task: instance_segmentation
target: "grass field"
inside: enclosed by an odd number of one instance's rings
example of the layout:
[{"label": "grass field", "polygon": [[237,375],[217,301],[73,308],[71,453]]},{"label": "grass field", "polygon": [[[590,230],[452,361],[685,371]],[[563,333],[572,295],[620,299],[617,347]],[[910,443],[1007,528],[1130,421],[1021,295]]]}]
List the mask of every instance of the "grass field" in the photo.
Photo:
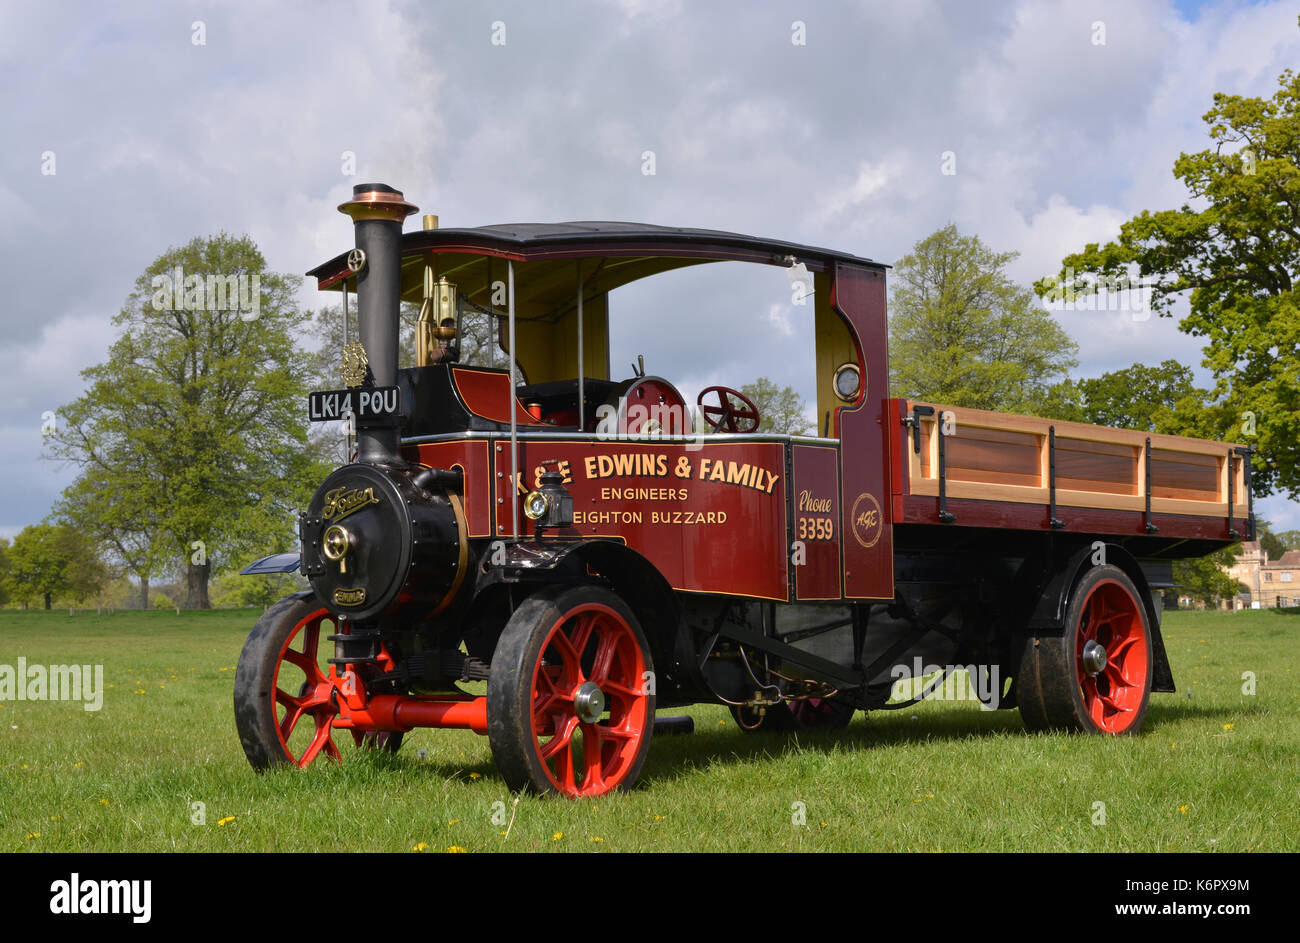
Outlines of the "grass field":
[{"label": "grass field", "polygon": [[[721,707],[694,708],[695,735],[655,738],[640,789],[583,803],[523,797],[516,806],[495,771],[486,738],[460,731],[413,731],[398,755],[360,754],[347,763],[256,775],[247,764],[234,731],[231,701],[234,669],[245,635],[259,613],[245,610],[194,613],[122,612],[109,615],[0,611],[0,664],[103,664],[106,691],[101,711],[66,702],[0,702],[0,851],[205,851],[413,850],[810,851],[1294,851],[1300,848],[1300,615],[1271,612],[1166,614],[1165,635],[1180,693],[1153,696],[1143,736],[1125,739],[1026,734],[1015,711],[986,712],[969,703],[931,702],[900,712],[859,714],[845,732],[791,735],[743,733]],[[1243,694],[1244,672],[1254,672],[1256,692]]]}]

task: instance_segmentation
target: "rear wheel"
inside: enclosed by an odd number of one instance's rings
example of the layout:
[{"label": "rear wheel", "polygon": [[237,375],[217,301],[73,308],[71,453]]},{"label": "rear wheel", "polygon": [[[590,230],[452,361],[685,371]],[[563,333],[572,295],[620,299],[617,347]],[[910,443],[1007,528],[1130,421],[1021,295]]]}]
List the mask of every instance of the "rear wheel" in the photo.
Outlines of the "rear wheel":
[{"label": "rear wheel", "polygon": [[235,674],[234,703],[237,729],[248,760],[259,771],[275,765],[290,764],[305,768],[322,755],[339,762],[344,757],[340,744],[396,751],[402,742],[402,732],[368,732],[335,730],[332,725],[337,713],[326,660],[333,652],[333,644],[326,639],[335,629],[334,617],[308,592],[287,597],[273,606],[256,624],[243,648]]},{"label": "rear wheel", "polygon": [[1147,612],[1133,581],[1118,567],[1103,564],[1086,572],[1076,585],[1067,610],[1064,631],[1059,635],[1029,636],[1024,643],[1016,675],[1017,703],[1028,730],[1061,729],[1114,735],[1136,733],[1142,725],[1152,685],[1152,634]]},{"label": "rear wheel", "polygon": [[526,600],[513,614],[496,645],[488,687],[488,735],[496,765],[510,788],[576,797],[594,796],[635,784],[649,749],[654,722],[653,666],[647,641],[633,613],[617,595],[601,587],[580,585],[545,589]]},{"label": "rear wheel", "polygon": [[774,731],[835,730],[845,728],[852,719],[855,708],[841,701],[825,698],[804,698],[769,706],[760,716],[757,709],[744,705],[731,706],[731,713],[739,726],[746,731]]}]

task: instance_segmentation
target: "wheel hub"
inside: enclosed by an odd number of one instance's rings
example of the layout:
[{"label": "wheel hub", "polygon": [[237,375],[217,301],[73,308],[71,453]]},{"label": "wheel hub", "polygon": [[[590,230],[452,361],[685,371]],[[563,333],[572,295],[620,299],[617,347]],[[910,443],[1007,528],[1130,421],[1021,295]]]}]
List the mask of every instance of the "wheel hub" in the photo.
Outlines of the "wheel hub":
[{"label": "wheel hub", "polygon": [[1097,676],[1107,667],[1107,653],[1105,648],[1099,643],[1094,640],[1090,640],[1085,643],[1082,653],[1082,664],[1085,671],[1089,676]]},{"label": "wheel hub", "polygon": [[606,701],[605,696],[597,684],[591,681],[585,681],[577,690],[574,697],[575,710],[580,721],[588,724],[597,722],[605,711]]}]

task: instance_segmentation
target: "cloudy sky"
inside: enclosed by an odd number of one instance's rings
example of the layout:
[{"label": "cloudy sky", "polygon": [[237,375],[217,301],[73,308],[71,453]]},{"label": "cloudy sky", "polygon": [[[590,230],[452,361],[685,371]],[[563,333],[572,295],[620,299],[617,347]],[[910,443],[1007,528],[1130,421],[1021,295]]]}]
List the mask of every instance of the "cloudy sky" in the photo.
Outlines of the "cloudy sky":
[{"label": "cloudy sky", "polygon": [[[1010,274],[1025,283],[1056,270],[1063,255],[1112,236],[1134,212],[1178,206],[1185,194],[1169,170],[1178,154],[1206,147],[1203,118],[1216,91],[1269,97],[1283,68],[1300,62],[1300,32],[1293,3],[1146,2],[753,2],[689,4],[672,0],[542,3],[43,3],[0,6],[0,219],[0,255],[8,272],[0,326],[0,537],[39,521],[75,471],[42,458],[41,415],[78,396],[81,370],[104,359],[115,334],[110,322],[142,270],[167,248],[219,231],[251,234],[275,270],[300,273],[351,245],[350,225],[335,209],[358,181],[388,182],[448,227],[508,222],[613,219],[732,230],[841,249],[892,264],[919,239],[951,221],[998,250],[1020,252]],[[614,372],[642,352],[651,371],[677,381],[687,395],[712,382],[739,386],[762,374],[812,393],[809,308],[794,308],[781,270],[728,264],[694,269],[618,293],[613,298]],[[1201,370],[1200,345],[1169,320],[1135,320],[1129,312],[1073,312],[1060,317],[1080,347],[1079,377],[1172,357]],[[1300,506],[1273,498],[1257,506],[1280,527],[1300,527]],[[305,283],[304,308],[324,303]],[[654,151],[654,175],[643,174],[645,151]]]}]

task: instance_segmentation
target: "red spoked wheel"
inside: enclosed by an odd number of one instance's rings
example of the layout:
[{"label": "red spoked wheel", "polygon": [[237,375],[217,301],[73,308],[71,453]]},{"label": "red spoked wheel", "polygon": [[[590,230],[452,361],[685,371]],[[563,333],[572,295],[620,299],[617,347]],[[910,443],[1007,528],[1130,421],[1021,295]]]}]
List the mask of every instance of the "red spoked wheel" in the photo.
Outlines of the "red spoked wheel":
[{"label": "red spoked wheel", "polygon": [[731,706],[731,713],[740,727],[747,731],[779,731],[836,730],[845,728],[853,718],[854,706],[829,698],[801,698],[766,707],[761,716],[756,709],[748,706]]},{"label": "red spoked wheel", "polygon": [[[758,408],[748,397],[736,390],[720,386],[711,386],[701,391],[697,399],[697,404],[701,409],[706,422],[716,430],[734,433],[748,433],[757,430],[761,420]],[[715,394],[718,401],[716,405],[705,403],[705,397],[711,393]]]},{"label": "red spoked wheel", "polygon": [[488,687],[488,735],[496,764],[509,787],[576,798],[602,795],[613,790],[630,788],[637,781],[649,748],[654,721],[653,664],[646,639],[633,613],[617,595],[598,586],[583,585],[543,590],[528,599],[516,611],[497,642]]},{"label": "red spoked wheel", "polygon": [[1118,567],[1103,564],[1088,571],[1077,583],[1067,610],[1065,630],[1060,636],[1039,636],[1027,638],[1016,675],[1017,702],[1028,729],[1065,729],[1116,735],[1136,733],[1141,728],[1150,695],[1153,667],[1151,635],[1147,612],[1131,579]]},{"label": "red spoked wheel", "polygon": [[326,660],[333,652],[333,644],[326,639],[336,627],[333,616],[308,593],[299,593],[278,602],[258,621],[244,646],[236,672],[234,698],[237,730],[251,766],[259,770],[286,763],[305,768],[322,755],[340,763],[344,757],[339,745],[349,737],[357,748],[397,749],[403,737],[400,732],[369,732],[336,730],[332,725],[337,714],[333,687],[328,678]]},{"label": "red spoked wheel", "polygon": [[1115,580],[1105,580],[1094,586],[1082,604],[1076,640],[1076,671],[1087,715],[1100,730],[1114,734],[1126,732],[1141,716],[1150,686],[1150,654],[1143,608],[1126,587]]},{"label": "red spoked wheel", "polygon": [[798,729],[842,729],[848,725],[854,714],[853,706],[837,700],[826,698],[806,698],[789,702],[789,709]]}]

